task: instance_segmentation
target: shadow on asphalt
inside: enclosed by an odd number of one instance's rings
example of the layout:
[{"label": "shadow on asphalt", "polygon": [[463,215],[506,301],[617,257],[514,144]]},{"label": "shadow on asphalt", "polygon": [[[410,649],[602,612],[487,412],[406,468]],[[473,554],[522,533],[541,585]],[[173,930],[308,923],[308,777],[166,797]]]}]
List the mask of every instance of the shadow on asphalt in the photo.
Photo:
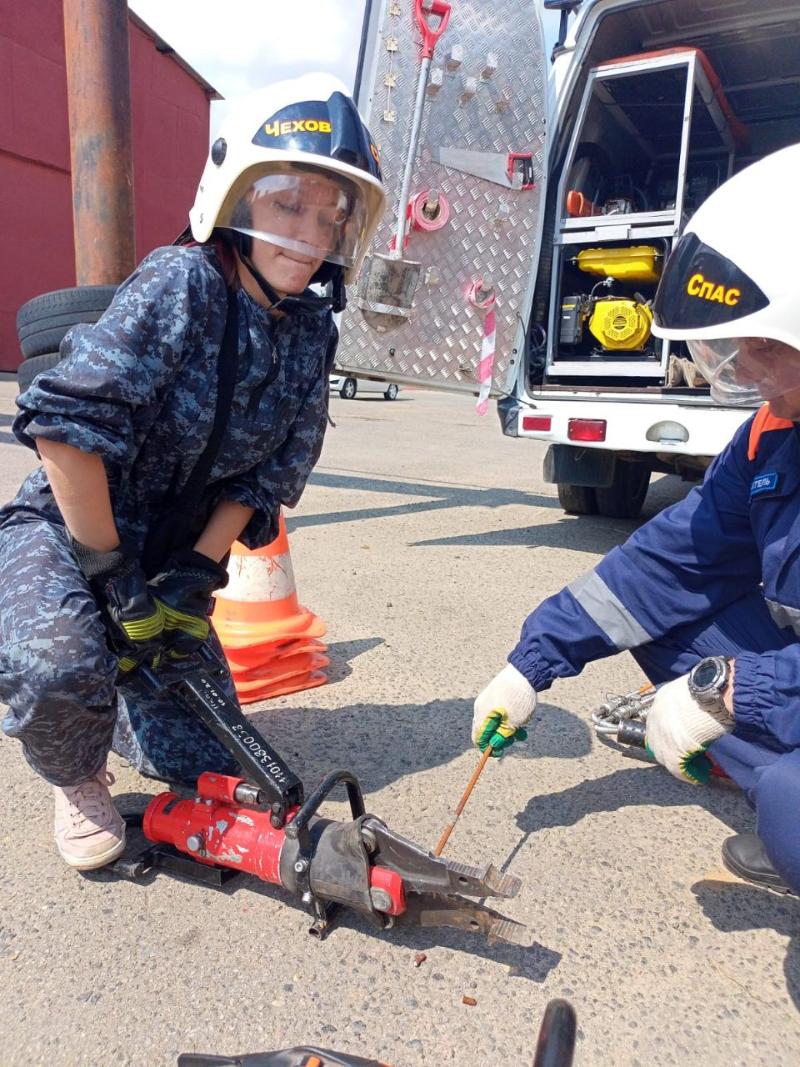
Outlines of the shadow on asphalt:
[{"label": "shadow on asphalt", "polygon": [[[640,765],[633,767],[624,767],[601,778],[586,779],[560,792],[534,796],[516,817],[517,825],[527,836],[545,830],[575,825],[590,814],[613,812],[640,805],[674,807],[688,806],[704,808],[737,833],[752,832],[754,816],[741,793],[724,785],[714,785],[703,789],[693,788],[673,778],[655,765]],[[626,757],[620,754],[620,762],[627,762]]]},{"label": "shadow on asphalt", "polygon": [[533,507],[559,508],[558,501],[552,497],[503,488],[473,488],[469,486],[426,482],[422,483],[379,478],[357,474],[333,474],[317,470],[310,476],[309,483],[332,489],[429,498],[406,504],[388,505],[372,508],[357,508],[315,515],[286,516],[287,533],[291,534],[294,530],[304,527],[403,515],[465,507],[495,508],[507,505],[521,504]]},{"label": "shadow on asphalt", "polygon": [[[468,507],[491,509],[514,505],[561,510],[557,497],[504,488],[475,488],[463,485],[392,480],[354,473],[328,473],[318,470],[311,474],[310,483],[332,489],[429,498],[410,503],[357,508],[315,515],[286,516],[288,534],[303,527],[390,517]],[[501,528],[467,535],[461,534],[411,543],[411,547],[498,547],[511,546],[552,547],[604,553],[623,541],[636,529],[659,511],[686,495],[687,487],[674,477],[658,479],[651,488],[643,517],[635,520],[610,519],[597,516],[563,516],[554,523],[535,522],[516,529]]]},{"label": "shadow on asphalt", "polygon": [[[740,791],[721,784],[701,789],[689,788],[653,765],[623,768],[599,779],[586,780],[560,792],[534,796],[515,818],[523,836],[503,863],[501,870],[508,870],[531,836],[542,831],[574,825],[588,815],[601,812],[614,812],[643,804],[669,807],[700,806],[731,828],[735,834],[754,831],[754,814]],[[784,968],[787,991],[796,1009],[800,1012],[800,900],[741,883],[715,881],[713,877],[693,884],[692,890],[709,921],[723,933],[766,929],[788,938]],[[714,964],[730,981],[756,1000],[762,999],[757,990],[751,991],[743,974],[731,975]]]},{"label": "shadow on asphalt", "polygon": [[383,644],[385,639],[378,637],[371,637],[344,642],[332,643],[327,646],[331,662],[326,671],[328,680],[327,684],[332,685],[344,679],[352,673],[351,662],[359,656]]},{"label": "shadow on asphalt", "polygon": [[[377,935],[396,946],[417,953],[430,949],[441,947],[483,958],[509,968],[509,977],[520,977],[539,984],[544,982],[561,961],[562,954],[537,942],[525,947],[495,943],[491,944],[479,935],[462,934],[458,931],[444,928],[396,928]],[[342,924],[375,936],[375,931],[366,920],[354,913],[348,913]],[[499,911],[504,912],[503,901],[487,900],[488,905]],[[438,980],[434,971],[433,980]],[[406,986],[407,993],[413,991]]]},{"label": "shadow on asphalt", "polygon": [[[614,812],[643,804],[669,807],[700,806],[730,827],[734,833],[753,832],[754,814],[739,791],[722,784],[698,790],[688,787],[652,765],[622,768],[602,778],[583,781],[560,792],[534,796],[515,820],[524,835],[503,863],[502,870],[508,870],[531,836],[544,830],[574,825],[588,815],[601,812]],[[743,884],[709,880],[697,882],[692,889],[709,921],[721,932],[769,929],[790,939],[784,966],[787,990],[796,1008],[800,1012],[800,900]],[[751,992],[740,974],[726,976],[756,1000],[760,999],[757,991]]]},{"label": "shadow on asphalt", "polygon": [[549,548],[605,554],[625,540],[637,527],[638,523],[592,517],[574,518],[565,516],[553,523],[538,523],[517,528],[503,528],[472,534],[462,534],[411,543],[411,547],[514,547]]},{"label": "shadow on asphalt", "polygon": [[248,714],[251,720],[270,742],[291,764],[296,773],[311,785],[333,766],[345,766],[358,776],[366,794],[376,792],[408,775],[449,763],[463,753],[470,743],[469,734],[473,703],[464,699],[432,701],[422,705],[384,705],[361,703],[336,709],[315,707],[273,707]]},{"label": "shadow on asphalt", "polygon": [[[691,887],[706,916],[717,929],[726,933],[766,929],[771,930],[789,939],[784,965],[784,971],[787,989],[796,1009],[800,1012],[800,901],[795,897],[783,896],[749,885],[715,881],[711,878],[697,883]],[[741,972],[734,976],[724,972],[728,978],[756,1000],[760,999],[758,992],[748,989],[745,975]]]},{"label": "shadow on asphalt", "polygon": [[[510,975],[542,984],[561,959],[561,954],[536,942],[526,947],[488,942],[484,937],[443,927],[418,928],[402,927],[381,931],[356,912],[343,909],[337,916],[329,934],[332,949],[335,944],[337,926],[352,929],[371,937],[379,937],[396,947],[416,952],[441,946],[508,966]],[[230,896],[240,892],[264,897],[289,907],[301,917],[301,925],[308,917],[307,928],[311,921],[297,899],[279,886],[264,882],[248,874],[238,873],[222,886],[203,886],[209,891]],[[142,813],[150,800],[151,794],[125,793],[114,797],[119,810],[125,813]],[[129,827],[126,855],[130,859],[149,846],[140,829]],[[181,881],[188,881],[173,873],[152,870],[133,884],[145,890],[164,878],[176,878]],[[81,873],[86,882],[113,883],[122,879],[112,870],[101,869]],[[490,900],[486,902],[496,910],[505,913],[504,900]],[[325,948],[316,949],[324,954]],[[197,884],[189,878],[189,884]]]},{"label": "shadow on asphalt", "polygon": [[[326,941],[334,949],[337,927],[355,930],[369,937],[376,937],[396,947],[418,953],[434,948],[447,948],[498,963],[509,968],[510,976],[523,978],[541,984],[562,959],[561,953],[535,942],[527,947],[490,942],[483,936],[444,927],[397,927],[383,931],[377,929],[368,920],[352,910],[343,909],[338,915]],[[239,888],[286,903],[299,913],[304,911],[297,900],[278,887],[269,885],[249,876],[242,876],[233,880],[217,892],[234,893]],[[497,911],[509,914],[512,908],[501,899],[488,898],[485,903]]]},{"label": "shadow on asphalt", "polygon": [[[334,765],[345,765],[358,776],[366,794],[376,792],[406,776],[448,764],[471,749],[470,733],[473,708],[471,699],[435,700],[421,705],[356,704],[338,709],[312,707],[272,708],[250,714],[250,718],[267,739],[291,764],[296,773],[311,785]],[[525,746],[515,746],[515,758],[521,762],[541,758],[577,758],[591,752],[591,731],[583,719],[561,708],[542,704],[542,713]]]}]

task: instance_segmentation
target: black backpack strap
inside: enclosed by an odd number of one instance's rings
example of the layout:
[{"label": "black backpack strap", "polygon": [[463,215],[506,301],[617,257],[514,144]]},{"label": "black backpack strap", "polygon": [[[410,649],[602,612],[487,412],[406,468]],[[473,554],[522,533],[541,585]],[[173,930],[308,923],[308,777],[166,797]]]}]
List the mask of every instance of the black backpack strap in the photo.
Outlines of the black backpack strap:
[{"label": "black backpack strap", "polygon": [[213,427],[207,443],[183,487],[170,504],[168,513],[148,532],[142,555],[142,565],[148,577],[153,577],[163,566],[170,554],[177,549],[187,547],[187,540],[199,532],[193,529],[194,513],[203,496],[228,423],[238,369],[239,309],[237,293],[227,288],[227,309],[223,339],[217,362],[217,392]]},{"label": "black backpack strap", "polygon": [[229,289],[224,335],[218,359],[218,374],[216,404],[213,427],[205,448],[174,503],[176,509],[190,508],[199,502],[206,487],[207,481],[216,458],[228,423],[238,368],[239,328],[239,311],[237,293]]}]

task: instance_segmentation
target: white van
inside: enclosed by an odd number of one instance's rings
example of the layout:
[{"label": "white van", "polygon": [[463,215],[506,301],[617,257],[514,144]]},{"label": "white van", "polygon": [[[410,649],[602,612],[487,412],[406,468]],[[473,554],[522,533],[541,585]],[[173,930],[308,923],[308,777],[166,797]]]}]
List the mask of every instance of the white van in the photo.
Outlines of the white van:
[{"label": "white van", "polygon": [[[373,0],[366,5],[357,98],[379,145],[392,206],[361,276],[359,294],[345,314],[336,365],[346,373],[378,371],[383,378],[475,393],[486,343],[486,310],[472,298],[476,284],[493,295],[496,325],[492,390],[505,434],[550,442],[544,469],[567,511],[631,517],[641,510],[652,470],[698,477],[749,412],[714,405],[683,344],[658,341],[650,332],[651,305],[664,260],[692,212],[733,171],[800,138],[800,2],[788,0],[544,0],[545,8],[562,10],[562,32],[551,59],[545,53],[539,8],[535,0],[422,1],[429,27],[449,7],[449,23],[435,46],[427,85],[419,86],[421,28],[408,18],[407,3]],[[416,267],[413,293],[384,289],[376,302],[374,282],[389,259],[400,207],[397,201],[410,141],[411,116],[417,99],[422,101],[420,138],[413,158],[408,204],[409,230],[401,258]],[[794,190],[786,189],[786,210],[796,210]]]}]

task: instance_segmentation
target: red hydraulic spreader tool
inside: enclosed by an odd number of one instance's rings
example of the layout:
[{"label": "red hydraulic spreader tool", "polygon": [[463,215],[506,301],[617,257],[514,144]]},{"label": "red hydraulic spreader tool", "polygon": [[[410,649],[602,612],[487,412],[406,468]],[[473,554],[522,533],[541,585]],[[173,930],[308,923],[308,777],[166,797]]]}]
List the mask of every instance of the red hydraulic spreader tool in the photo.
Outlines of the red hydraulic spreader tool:
[{"label": "red hydraulic spreader tool", "polygon": [[[204,653],[205,666],[188,670],[168,683],[149,667],[139,667],[140,678],[163,695],[167,683],[170,696],[195,713],[243,767],[241,778],[206,772],[198,778],[196,795],[185,798],[170,790],[152,798],[141,822],[150,846],[135,856],[124,855],[111,868],[124,877],[139,879],[158,867],[216,885],[235,873],[246,873],[293,893],[312,915],[311,934],[324,938],[335,912],[343,906],[357,910],[381,930],[395,925],[449,926],[524,946],[531,943],[527,928],[478,902],[480,897],[515,897],[521,880],[490,865],[479,869],[443,858],[393,832],[381,819],[367,813],[358,779],[346,769],[330,772],[306,798],[302,783],[252,725],[218,682],[224,666],[210,653]],[[340,783],[347,791],[352,818],[345,822],[319,817],[318,808]]]}]

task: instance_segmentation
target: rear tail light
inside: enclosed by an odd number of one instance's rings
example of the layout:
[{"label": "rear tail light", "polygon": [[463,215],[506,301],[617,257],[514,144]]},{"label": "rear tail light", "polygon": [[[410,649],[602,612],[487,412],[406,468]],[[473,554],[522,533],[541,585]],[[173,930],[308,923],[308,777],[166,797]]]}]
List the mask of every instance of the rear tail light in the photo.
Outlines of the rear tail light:
[{"label": "rear tail light", "polygon": [[551,430],[552,416],[528,416],[523,416],[522,423],[522,431],[541,431],[548,432]]},{"label": "rear tail light", "polygon": [[570,418],[568,422],[568,439],[573,441],[596,442],[601,442],[606,439],[606,419],[592,419]]}]

